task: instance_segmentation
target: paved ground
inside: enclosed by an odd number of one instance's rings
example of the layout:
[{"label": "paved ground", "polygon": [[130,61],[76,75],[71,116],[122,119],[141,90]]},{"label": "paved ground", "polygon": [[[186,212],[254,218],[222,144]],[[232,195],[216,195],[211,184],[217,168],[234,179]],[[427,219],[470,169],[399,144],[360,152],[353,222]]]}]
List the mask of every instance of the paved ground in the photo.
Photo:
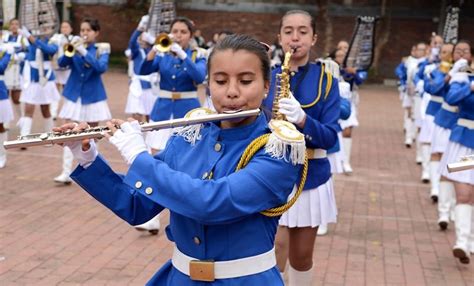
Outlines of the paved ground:
[{"label": "paved ground", "polygon": [[[330,226],[330,233],[324,237],[318,237],[315,255],[317,285],[474,285],[474,265],[461,265],[451,255],[454,236],[452,225],[447,233],[438,231],[436,209],[428,198],[428,186],[419,182],[419,167],[414,162],[414,150],[404,149],[402,132],[402,114],[396,89],[377,86],[366,86],[361,90],[360,127],[354,132],[353,157],[354,176],[336,176],[337,200],[340,214],[338,224]],[[161,231],[158,236],[150,236],[136,231],[97,203],[77,186],[56,186],[51,179],[60,172],[62,149],[56,146],[30,148],[26,151],[14,150],[9,152],[7,167],[0,170],[0,285],[143,285],[171,255],[172,246]],[[124,74],[109,72],[105,77],[112,111],[116,117],[125,118],[123,112],[127,91],[127,80]],[[119,154],[106,142],[101,142],[100,148],[116,170],[125,171],[125,164],[121,162]],[[168,224],[168,214],[161,216],[162,225]],[[37,119],[34,128],[37,132],[43,124]],[[10,138],[16,137],[17,130],[13,128]]]}]

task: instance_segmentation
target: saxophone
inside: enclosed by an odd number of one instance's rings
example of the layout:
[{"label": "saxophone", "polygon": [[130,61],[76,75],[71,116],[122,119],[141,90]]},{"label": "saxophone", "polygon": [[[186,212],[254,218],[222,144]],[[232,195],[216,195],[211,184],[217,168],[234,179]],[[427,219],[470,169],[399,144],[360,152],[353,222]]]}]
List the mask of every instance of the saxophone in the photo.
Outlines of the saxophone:
[{"label": "saxophone", "polygon": [[283,64],[281,68],[281,73],[276,75],[277,84],[276,89],[276,94],[274,98],[272,110],[272,118],[278,120],[286,120],[286,116],[277,111],[279,110],[279,100],[282,98],[288,98],[290,95],[290,69],[289,62],[291,57],[294,51],[292,50],[285,53]]}]

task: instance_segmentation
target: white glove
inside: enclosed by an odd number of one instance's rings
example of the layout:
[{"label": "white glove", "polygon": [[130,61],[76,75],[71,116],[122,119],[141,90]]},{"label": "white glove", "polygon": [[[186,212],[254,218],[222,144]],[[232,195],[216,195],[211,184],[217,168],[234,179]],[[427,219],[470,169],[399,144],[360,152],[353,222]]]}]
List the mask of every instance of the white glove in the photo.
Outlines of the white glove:
[{"label": "white glove", "polygon": [[14,59],[16,62],[20,62],[24,60],[26,56],[27,55],[23,52],[19,52],[21,53],[17,53],[14,55]]},{"label": "white glove", "polygon": [[23,37],[28,38],[32,35],[31,34],[25,26],[24,25],[21,29],[20,28],[18,32],[23,36]]},{"label": "white glove", "polygon": [[90,139],[92,140],[89,141],[90,147],[87,151],[83,151],[82,148],[82,142],[80,141],[65,142],[64,145],[65,146],[69,147],[74,157],[82,167],[86,168],[90,166],[95,160],[98,155],[98,151],[94,140]]},{"label": "white glove", "polygon": [[130,49],[126,49],[124,52],[124,53],[127,58],[130,57],[131,57],[131,50]]},{"label": "white glove", "polygon": [[431,54],[433,57],[437,57],[438,56],[440,51],[440,47],[433,47],[431,50]]},{"label": "white glove", "polygon": [[458,72],[454,74],[453,74],[449,82],[451,84],[455,82],[461,83],[466,82],[464,83],[469,83],[469,78],[467,73],[463,72]]},{"label": "white glove", "polygon": [[339,93],[341,97],[346,99],[350,100],[352,96],[350,88],[350,84],[344,81],[339,81],[338,86],[339,84]]},{"label": "white glove", "polygon": [[6,45],[6,53],[10,54],[10,55],[14,54],[14,49],[13,45],[7,44]]},{"label": "white glove", "polygon": [[186,59],[187,55],[185,51],[184,51],[180,45],[175,42],[170,47],[171,52],[175,53],[178,57],[179,58],[183,60]]},{"label": "white glove", "polygon": [[462,58],[457,61],[456,61],[451,69],[448,74],[452,77],[455,74],[462,68],[468,66],[468,61],[466,59]]},{"label": "white glove", "polygon": [[303,122],[306,116],[306,114],[302,108],[299,102],[295,99],[293,95],[291,94],[289,98],[283,98],[279,100],[279,112],[285,115],[288,121],[298,125],[299,124]]},{"label": "white glove", "polygon": [[136,120],[131,122],[126,122],[121,125],[119,130],[117,130],[113,136],[108,139],[120,151],[122,156],[129,166],[131,165],[137,156],[142,152],[147,151],[147,147],[144,140],[139,123]]},{"label": "white glove", "polygon": [[419,80],[416,85],[416,92],[421,96],[424,92],[424,82],[423,80]]},{"label": "white glove", "polygon": [[141,19],[137,28],[137,30],[144,31],[146,28],[148,24],[149,20],[149,15],[145,15],[141,17]]},{"label": "white glove", "polygon": [[84,56],[87,54],[87,50],[84,46],[83,44],[80,44],[75,47],[77,52],[81,55]]},{"label": "white glove", "polygon": [[141,39],[147,43],[151,45],[153,45],[155,43],[156,37],[147,32],[145,32],[141,34]]}]

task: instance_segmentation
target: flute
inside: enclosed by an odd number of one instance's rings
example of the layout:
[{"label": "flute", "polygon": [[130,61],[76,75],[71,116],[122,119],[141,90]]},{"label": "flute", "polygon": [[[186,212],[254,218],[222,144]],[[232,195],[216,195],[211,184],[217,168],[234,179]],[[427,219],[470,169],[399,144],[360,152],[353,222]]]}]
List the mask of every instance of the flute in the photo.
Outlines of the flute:
[{"label": "flute", "polygon": [[465,170],[474,169],[474,155],[471,155],[462,157],[459,162],[451,163],[447,165],[448,171],[448,172],[452,173],[453,172],[461,171]]},{"label": "flute", "polygon": [[[86,139],[101,139],[107,134],[112,135],[111,130],[105,126],[98,126],[79,131],[54,132],[36,133],[23,136],[19,136],[17,140],[7,141],[4,142],[5,149],[11,149],[16,148],[55,144]],[[180,118],[141,124],[141,131],[144,132],[185,126],[204,123],[221,121],[239,119],[256,116],[260,113],[260,109],[253,109],[251,110],[241,111],[230,113],[208,114],[202,115],[198,114],[192,117]]]}]

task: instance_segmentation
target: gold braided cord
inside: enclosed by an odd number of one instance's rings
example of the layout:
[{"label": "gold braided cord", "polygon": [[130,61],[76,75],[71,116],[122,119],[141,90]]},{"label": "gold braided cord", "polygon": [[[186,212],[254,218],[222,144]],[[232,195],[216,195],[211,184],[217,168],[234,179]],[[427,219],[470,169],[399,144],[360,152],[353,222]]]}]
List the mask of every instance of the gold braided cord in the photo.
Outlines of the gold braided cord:
[{"label": "gold braided cord", "polygon": [[318,91],[316,99],[311,103],[305,105],[301,104],[301,107],[305,109],[314,106],[319,100],[321,96],[322,89],[323,77],[325,72],[324,65],[325,64],[321,64],[321,71],[319,81]]},{"label": "gold braided cord", "polygon": [[[298,188],[294,196],[287,202],[284,205],[266,210],[260,213],[264,215],[270,217],[280,216],[290,208],[291,208],[298,198],[303,190],[306,181],[308,168],[308,157],[306,153],[303,169],[303,172],[301,178]],[[236,171],[240,170],[248,164],[250,160],[255,154],[259,150],[267,144],[270,134],[264,134],[254,140],[248,145],[240,159],[238,164],[236,168]]]},{"label": "gold braided cord", "polygon": [[327,72],[326,71],[327,81],[326,86],[325,97],[324,99],[326,100],[329,94],[331,88],[332,82],[333,77],[331,73]]}]

